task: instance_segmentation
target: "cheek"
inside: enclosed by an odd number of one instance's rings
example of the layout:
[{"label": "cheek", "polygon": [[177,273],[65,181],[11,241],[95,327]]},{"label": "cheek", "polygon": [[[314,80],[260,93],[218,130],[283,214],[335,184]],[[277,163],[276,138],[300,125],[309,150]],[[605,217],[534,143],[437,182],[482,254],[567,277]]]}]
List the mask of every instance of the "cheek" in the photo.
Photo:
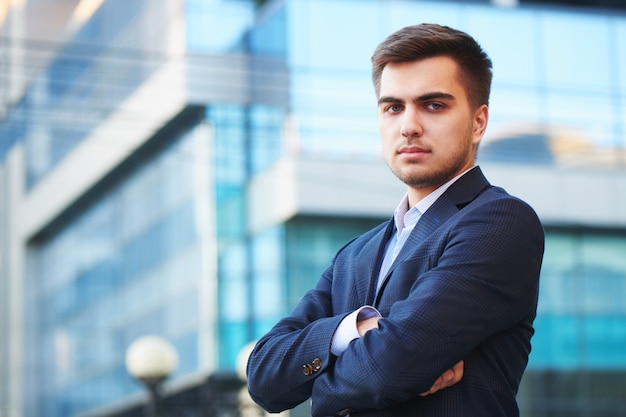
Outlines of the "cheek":
[{"label": "cheek", "polygon": [[458,141],[460,141],[462,136],[464,137],[467,136],[467,124],[463,122],[457,120],[453,120],[448,123],[443,123],[438,126],[437,137],[441,138],[441,140],[452,145]]}]

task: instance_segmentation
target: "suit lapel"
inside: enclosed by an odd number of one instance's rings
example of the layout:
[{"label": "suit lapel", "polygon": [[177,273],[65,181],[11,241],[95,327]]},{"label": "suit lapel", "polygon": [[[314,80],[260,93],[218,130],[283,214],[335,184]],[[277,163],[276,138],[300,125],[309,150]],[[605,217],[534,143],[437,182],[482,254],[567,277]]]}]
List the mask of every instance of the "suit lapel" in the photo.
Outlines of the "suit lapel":
[{"label": "suit lapel", "polygon": [[409,256],[414,253],[416,248],[422,243],[442,224],[466,205],[473,200],[485,189],[490,186],[479,167],[475,167],[460,178],[445,191],[422,216],[409,236],[407,241],[391,266],[384,279],[387,280],[392,271]]},{"label": "suit lapel", "polygon": [[383,228],[370,239],[362,249],[359,255],[359,261],[355,268],[356,269],[355,286],[355,290],[358,296],[358,300],[364,304],[370,304],[373,299],[379,272],[383,257],[386,244],[390,237],[394,227],[393,217],[387,224],[387,226]]}]

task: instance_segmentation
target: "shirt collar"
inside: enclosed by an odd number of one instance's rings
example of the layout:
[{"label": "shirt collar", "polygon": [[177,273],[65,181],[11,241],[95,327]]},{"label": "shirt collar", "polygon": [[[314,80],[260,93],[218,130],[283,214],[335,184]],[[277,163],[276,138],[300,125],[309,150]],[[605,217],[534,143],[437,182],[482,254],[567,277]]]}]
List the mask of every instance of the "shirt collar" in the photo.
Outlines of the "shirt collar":
[{"label": "shirt collar", "polygon": [[475,165],[461,173],[439,187],[421,200],[413,207],[409,210],[408,194],[405,194],[394,212],[394,217],[397,233],[401,232],[406,227],[413,228],[419,219],[450,186],[467,172],[475,167]]}]

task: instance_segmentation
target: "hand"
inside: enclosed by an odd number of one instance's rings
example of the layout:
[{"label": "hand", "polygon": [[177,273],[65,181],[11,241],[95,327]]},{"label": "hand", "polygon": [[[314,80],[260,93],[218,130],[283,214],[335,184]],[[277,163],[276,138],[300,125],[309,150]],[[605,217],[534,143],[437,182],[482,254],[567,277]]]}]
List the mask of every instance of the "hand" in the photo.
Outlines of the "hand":
[{"label": "hand", "polygon": [[358,321],[357,322],[357,330],[359,334],[361,337],[370,330],[378,328],[378,321],[382,318],[380,317],[373,317],[366,319]]},{"label": "hand", "polygon": [[434,393],[440,390],[451,386],[457,383],[462,379],[464,371],[464,361],[462,360],[446,371],[439,377],[428,391],[419,395],[422,396],[426,396]]}]

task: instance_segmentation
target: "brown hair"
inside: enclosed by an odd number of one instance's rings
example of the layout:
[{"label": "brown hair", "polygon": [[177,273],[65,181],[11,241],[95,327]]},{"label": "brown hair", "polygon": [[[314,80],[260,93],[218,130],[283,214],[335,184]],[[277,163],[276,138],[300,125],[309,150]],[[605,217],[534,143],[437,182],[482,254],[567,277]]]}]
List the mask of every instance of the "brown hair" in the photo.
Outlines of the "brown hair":
[{"label": "brown hair", "polygon": [[448,56],[455,60],[459,66],[461,75],[461,81],[464,85],[471,105],[477,107],[483,104],[488,105],[492,76],[492,63],[489,57],[472,37],[464,32],[449,27],[432,24],[421,24],[403,28],[390,35],[377,47],[372,56],[372,77],[377,98],[379,96],[381,75],[384,68],[389,62],[398,63],[408,62],[440,56]]}]

